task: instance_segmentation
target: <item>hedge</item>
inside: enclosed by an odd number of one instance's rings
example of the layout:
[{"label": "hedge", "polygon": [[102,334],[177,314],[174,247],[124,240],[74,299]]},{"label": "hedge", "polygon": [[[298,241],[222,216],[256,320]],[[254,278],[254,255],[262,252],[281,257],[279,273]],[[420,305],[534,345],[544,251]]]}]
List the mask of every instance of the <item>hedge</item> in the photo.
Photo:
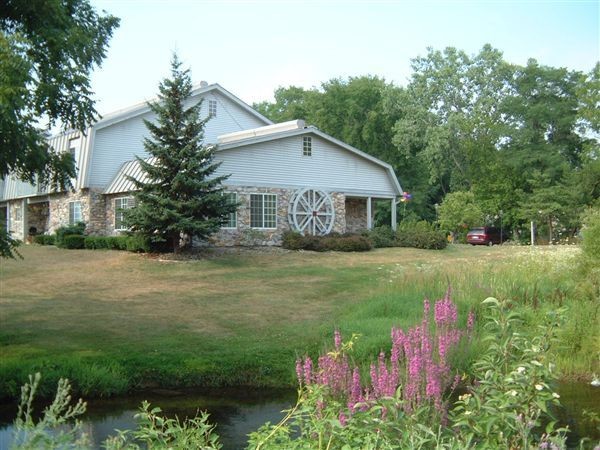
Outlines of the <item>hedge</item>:
[{"label": "hedge", "polygon": [[367,251],[372,250],[373,246],[370,240],[363,236],[355,234],[350,234],[342,235],[334,233],[324,236],[313,236],[309,235],[305,236],[297,232],[287,231],[283,233],[282,247],[291,250],[309,250],[321,252],[326,251],[341,251],[345,252],[360,251]]}]

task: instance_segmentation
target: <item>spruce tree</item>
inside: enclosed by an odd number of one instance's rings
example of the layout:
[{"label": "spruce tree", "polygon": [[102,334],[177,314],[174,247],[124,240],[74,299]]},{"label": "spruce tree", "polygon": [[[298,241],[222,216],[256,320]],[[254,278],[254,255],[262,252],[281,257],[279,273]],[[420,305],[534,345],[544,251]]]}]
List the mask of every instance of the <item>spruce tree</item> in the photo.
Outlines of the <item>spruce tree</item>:
[{"label": "spruce tree", "polygon": [[230,176],[213,176],[219,164],[213,161],[216,146],[204,145],[204,126],[210,118],[200,119],[201,101],[187,108],[193,87],[188,69],[182,70],[177,55],[173,55],[171,63],[171,78],[165,78],[159,85],[158,101],[147,104],[156,115],[156,122],[144,121],[152,137],[144,139],[144,146],[150,157],[146,159],[136,157],[144,174],[141,180],[130,178],[138,190],[134,194],[136,201],[135,207],[125,211],[125,220],[131,230],[148,237],[152,242],[165,242],[177,252],[191,243],[193,237],[205,239],[220,228],[230,213],[235,211],[236,205],[232,205],[223,194],[222,182]]}]

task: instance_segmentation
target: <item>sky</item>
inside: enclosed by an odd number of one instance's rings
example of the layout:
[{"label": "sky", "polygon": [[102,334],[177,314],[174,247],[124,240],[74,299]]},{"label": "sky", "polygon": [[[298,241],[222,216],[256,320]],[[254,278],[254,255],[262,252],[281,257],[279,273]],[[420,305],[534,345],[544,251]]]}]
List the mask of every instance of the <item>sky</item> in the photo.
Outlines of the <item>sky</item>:
[{"label": "sky", "polygon": [[186,68],[190,68],[193,84],[199,84],[201,80],[219,84],[249,104],[265,100],[273,101],[273,91],[281,86],[319,87],[321,83],[334,78],[367,75],[376,75],[404,87],[411,77],[411,59],[426,55],[428,46],[440,51],[450,46],[475,54],[487,43],[502,51],[506,60],[512,63],[525,64],[529,58],[535,58],[540,64],[589,72],[600,57],[600,0],[509,1],[400,1],[236,0],[90,0],[99,12],[104,10],[120,18],[121,24],[114,34],[104,63],[91,74],[98,112],[105,114],[156,97],[159,82],[168,75],[172,53],[176,51]]}]

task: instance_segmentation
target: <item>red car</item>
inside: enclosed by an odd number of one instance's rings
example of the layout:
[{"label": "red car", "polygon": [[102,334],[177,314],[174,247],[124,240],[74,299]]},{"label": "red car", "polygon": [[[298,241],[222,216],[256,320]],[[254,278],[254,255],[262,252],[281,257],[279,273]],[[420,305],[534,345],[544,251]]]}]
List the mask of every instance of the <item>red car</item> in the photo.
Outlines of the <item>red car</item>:
[{"label": "red car", "polygon": [[470,230],[467,235],[467,242],[472,245],[487,245],[491,246],[495,244],[500,244],[506,240],[506,236],[501,231],[499,228],[491,227],[477,227]]}]

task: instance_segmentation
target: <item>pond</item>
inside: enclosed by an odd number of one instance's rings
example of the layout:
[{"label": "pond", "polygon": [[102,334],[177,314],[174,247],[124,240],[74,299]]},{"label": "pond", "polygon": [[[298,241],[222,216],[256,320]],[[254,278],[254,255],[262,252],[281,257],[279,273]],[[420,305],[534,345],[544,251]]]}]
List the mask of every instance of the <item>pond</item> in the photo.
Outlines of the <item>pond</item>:
[{"label": "pond", "polygon": [[[114,429],[124,430],[133,428],[135,424],[133,417],[142,401],[147,399],[153,406],[160,406],[167,416],[193,417],[198,409],[210,412],[210,421],[217,424],[217,428],[224,450],[245,449],[248,433],[257,429],[266,422],[276,423],[283,417],[282,410],[289,408],[295,403],[297,393],[293,390],[278,390],[230,389],[183,391],[156,390],[120,398],[92,400],[88,402],[88,412],[85,418],[86,427],[97,449],[105,438],[115,434]],[[568,424],[572,431],[568,442],[570,447],[575,447],[580,437],[588,436],[596,443],[600,441],[600,431],[584,419],[583,411],[590,411],[600,415],[600,389],[585,383],[561,383],[558,388],[564,408],[559,414],[560,423]],[[0,410],[0,449],[9,449],[12,436],[12,421],[15,417],[16,405],[1,405]]]}]

